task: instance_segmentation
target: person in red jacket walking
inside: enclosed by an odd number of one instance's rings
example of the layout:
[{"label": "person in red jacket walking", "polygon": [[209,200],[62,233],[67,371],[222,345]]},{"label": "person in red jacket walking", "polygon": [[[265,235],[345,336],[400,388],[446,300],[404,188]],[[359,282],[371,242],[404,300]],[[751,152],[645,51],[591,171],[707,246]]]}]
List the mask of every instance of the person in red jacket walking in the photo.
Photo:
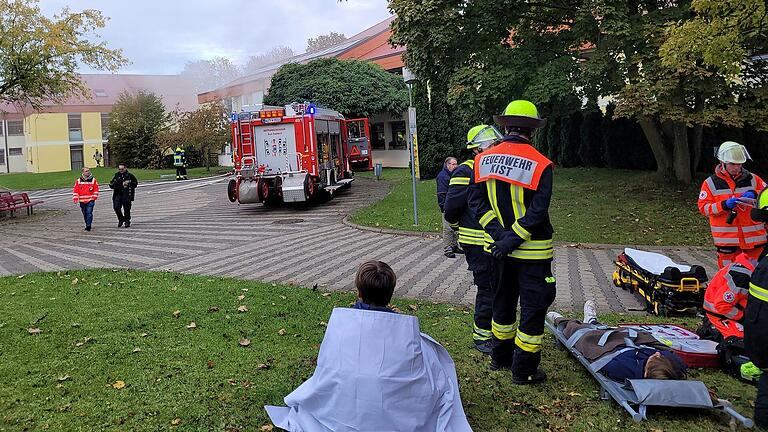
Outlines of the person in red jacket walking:
[{"label": "person in red jacket walking", "polygon": [[73,188],[73,202],[79,205],[84,218],[85,226],[85,231],[91,231],[93,216],[93,209],[99,194],[99,185],[88,167],[83,167],[81,176],[77,179]]},{"label": "person in red jacket walking", "polygon": [[744,204],[744,200],[754,200],[760,192],[766,189],[766,183],[759,177],[743,168],[743,164],[751,158],[745,147],[739,143],[728,141],[720,145],[716,156],[720,162],[715,169],[715,173],[705,180],[701,187],[698,202],[699,211],[709,219],[713,239],[717,250],[719,268],[723,268],[735,260],[740,253],[745,253],[752,259],[757,259],[768,241],[764,224],[753,220],[750,215],[751,206]]}]

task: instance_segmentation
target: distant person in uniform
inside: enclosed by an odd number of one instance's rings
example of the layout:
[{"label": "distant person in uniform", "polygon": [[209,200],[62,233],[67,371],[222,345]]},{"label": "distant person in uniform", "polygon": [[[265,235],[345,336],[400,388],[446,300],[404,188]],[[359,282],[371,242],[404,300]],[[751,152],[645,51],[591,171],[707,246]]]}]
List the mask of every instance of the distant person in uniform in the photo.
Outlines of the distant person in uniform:
[{"label": "distant person in uniform", "polygon": [[186,167],[187,163],[185,150],[179,146],[175,149],[174,156],[174,165],[176,169],[176,180],[187,180],[187,174]]},{"label": "distant person in uniform", "polygon": [[79,204],[84,220],[85,226],[84,231],[91,231],[93,216],[93,209],[99,194],[99,185],[88,167],[83,167],[81,176],[76,181],[73,188],[73,199],[74,203]]},{"label": "distant person in uniform", "polygon": [[113,192],[113,207],[118,219],[118,228],[124,226],[128,229],[131,225],[131,215],[130,211],[135,195],[135,190],[138,183],[136,177],[128,171],[126,164],[120,163],[118,166],[118,171],[113,177],[109,185]]},{"label": "distant person in uniform", "polygon": [[96,160],[97,167],[101,167],[101,162],[103,158],[103,155],[99,152],[98,148],[95,152],[94,157],[93,155],[95,162]]},{"label": "distant person in uniform", "polygon": [[458,165],[456,157],[447,157],[444,162],[443,167],[436,179],[437,185],[437,199],[443,221],[443,233],[444,255],[449,258],[455,258],[456,253],[463,253],[458,244],[458,235],[449,222],[445,220],[444,213],[445,200],[448,192],[451,175]]}]

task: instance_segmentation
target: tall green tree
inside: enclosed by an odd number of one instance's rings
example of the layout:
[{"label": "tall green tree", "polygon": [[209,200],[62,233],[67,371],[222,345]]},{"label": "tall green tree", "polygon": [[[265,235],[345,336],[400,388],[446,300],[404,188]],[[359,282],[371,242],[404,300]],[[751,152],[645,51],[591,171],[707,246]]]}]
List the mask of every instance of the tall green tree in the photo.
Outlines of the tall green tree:
[{"label": "tall green tree", "polygon": [[658,171],[664,177],[690,183],[693,167],[700,158],[702,127],[715,124],[752,125],[766,129],[766,82],[768,61],[756,61],[754,55],[768,52],[766,5],[763,0],[557,0],[542,2],[519,0],[390,0],[390,9],[398,15],[393,24],[393,43],[407,44],[406,64],[431,85],[439,81],[448,81],[447,90],[462,119],[489,115],[499,111],[498,102],[509,98],[493,96],[514,93],[514,97],[526,97],[543,106],[545,111],[580,108],[580,100],[596,101],[599,96],[614,98],[617,115],[638,120],[651,147]]},{"label": "tall green tree", "polygon": [[339,111],[346,116],[367,117],[377,113],[388,112],[399,116],[408,108],[408,95],[406,87],[400,76],[387,72],[377,65],[366,61],[331,59],[314,60],[306,64],[288,63],[279,69],[272,78],[270,89],[264,100],[265,105],[284,105],[294,102],[311,101],[319,105]]},{"label": "tall green tree", "polygon": [[161,97],[151,93],[140,91],[133,95],[124,92],[119,97],[111,113],[109,143],[112,160],[118,163],[127,163],[130,167],[143,168],[155,168],[160,166],[162,157],[162,151],[156,144],[156,138],[158,134],[167,123],[167,117]]},{"label": "tall green tree", "polygon": [[202,163],[209,171],[212,163],[219,163],[212,161],[230,140],[230,130],[227,113],[223,105],[217,104],[206,104],[193,111],[186,114],[181,121],[179,129],[183,137],[186,146],[190,146],[199,152],[203,158]]},{"label": "tall green tree", "polygon": [[114,72],[127,63],[120,50],[108,49],[106,42],[93,42],[89,36],[105,26],[107,19],[100,11],[91,9],[75,12],[66,7],[52,19],[44,16],[37,5],[38,0],[0,0],[0,101],[15,104],[29,105],[36,108],[50,101],[61,102],[70,97],[89,99],[92,91],[83,84],[77,71],[79,67],[86,66],[94,69]]}]

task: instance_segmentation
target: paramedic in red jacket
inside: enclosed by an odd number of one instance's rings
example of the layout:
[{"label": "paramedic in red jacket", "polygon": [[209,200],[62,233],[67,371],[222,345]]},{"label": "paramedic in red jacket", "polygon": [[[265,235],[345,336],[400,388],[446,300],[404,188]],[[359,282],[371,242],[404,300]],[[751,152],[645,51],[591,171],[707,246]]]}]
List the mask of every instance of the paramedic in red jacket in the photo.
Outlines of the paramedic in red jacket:
[{"label": "paramedic in red jacket", "polygon": [[703,182],[699,196],[698,205],[699,211],[709,219],[712,235],[718,254],[718,264],[721,269],[733,261],[741,252],[756,260],[768,241],[764,224],[753,220],[750,215],[751,207],[739,202],[739,198],[746,199],[755,199],[760,192],[766,188],[766,183],[759,177],[743,168],[744,163],[751,159],[745,147],[735,142],[728,141],[720,145],[716,156],[720,162],[715,169],[715,173]]},{"label": "paramedic in red jacket", "polygon": [[73,202],[79,205],[84,218],[85,226],[85,231],[91,231],[91,227],[93,218],[93,209],[99,194],[99,184],[92,175],[88,167],[83,167],[81,176],[77,179],[73,188]]},{"label": "paramedic in red jacket", "polygon": [[709,283],[705,293],[703,308],[707,318],[721,336],[718,341],[733,337],[740,339],[744,338],[743,323],[744,312],[747,302],[750,279],[758,260],[751,259],[747,254],[740,254],[735,261],[718,271]]}]

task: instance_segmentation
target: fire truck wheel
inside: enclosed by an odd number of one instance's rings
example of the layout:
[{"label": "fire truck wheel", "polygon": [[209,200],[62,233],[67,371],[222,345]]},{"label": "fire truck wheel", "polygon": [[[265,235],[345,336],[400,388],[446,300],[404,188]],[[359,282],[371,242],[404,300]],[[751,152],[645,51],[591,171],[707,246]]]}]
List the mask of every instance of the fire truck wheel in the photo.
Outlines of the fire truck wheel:
[{"label": "fire truck wheel", "polygon": [[308,201],[312,201],[314,199],[317,192],[316,182],[311,176],[307,175],[305,179],[304,186],[305,195]]},{"label": "fire truck wheel", "polygon": [[229,183],[228,184],[227,191],[229,200],[234,203],[237,199],[237,194],[238,182],[234,179],[230,179]]},{"label": "fire truck wheel", "polygon": [[265,203],[271,197],[269,183],[265,178],[259,178],[257,185],[257,189],[259,200],[260,202]]}]

